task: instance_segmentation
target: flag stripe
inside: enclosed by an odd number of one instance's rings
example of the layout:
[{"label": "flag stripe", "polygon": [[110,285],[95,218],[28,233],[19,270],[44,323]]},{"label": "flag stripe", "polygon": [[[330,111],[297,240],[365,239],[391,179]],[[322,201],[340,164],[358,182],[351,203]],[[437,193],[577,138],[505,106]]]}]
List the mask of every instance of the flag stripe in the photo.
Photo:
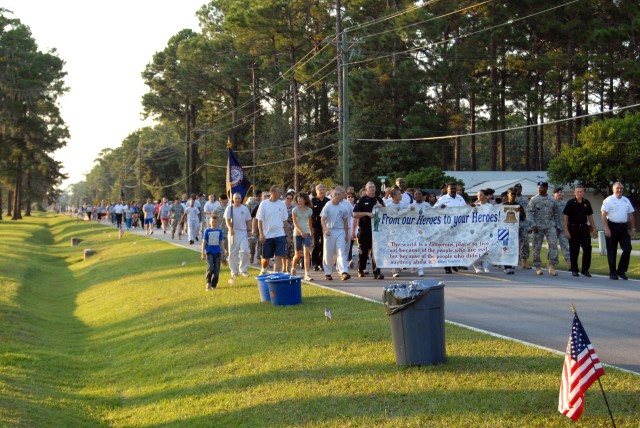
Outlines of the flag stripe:
[{"label": "flag stripe", "polygon": [[604,375],[604,370],[596,353],[577,315],[575,313],[573,323],[567,347],[567,353],[564,360],[559,397],[558,411],[575,421],[579,419],[584,409],[584,394],[588,389],[600,376]]}]

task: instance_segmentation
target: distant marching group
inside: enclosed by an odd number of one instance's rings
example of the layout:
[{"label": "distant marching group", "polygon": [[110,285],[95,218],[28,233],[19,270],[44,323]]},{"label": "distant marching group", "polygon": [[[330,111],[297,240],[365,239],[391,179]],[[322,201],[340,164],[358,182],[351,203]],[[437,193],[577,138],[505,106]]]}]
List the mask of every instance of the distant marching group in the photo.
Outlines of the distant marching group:
[{"label": "distant marching group", "polygon": [[[248,263],[254,263],[257,254],[262,269],[260,273],[265,274],[274,260],[274,271],[296,274],[298,268],[304,268],[304,279],[311,282],[310,270],[323,271],[326,280],[331,280],[334,267],[342,281],[350,279],[349,268],[353,268],[353,244],[357,241],[359,252],[357,273],[360,278],[368,275],[367,266],[370,259],[374,279],[384,279],[372,253],[371,221],[374,207],[409,208],[413,205],[416,209],[466,206],[462,188],[454,183],[447,183],[441,187],[440,195],[419,189],[406,189],[404,179],[398,178],[393,186],[380,193],[371,181],[357,193],[353,187],[335,186],[328,194],[323,184],[310,187],[309,192],[296,192],[290,188],[283,196],[280,186],[273,186],[266,192],[258,190],[244,202],[241,194],[233,194],[231,205],[226,195],[192,195],[188,200],[186,193],[172,203],[166,197],[154,203],[150,198],[145,204],[130,203],[100,204],[82,207],[82,213],[99,221],[108,219],[119,228],[142,227],[149,236],[156,230],[170,231],[172,240],[186,234],[191,244],[203,237],[202,258],[208,262],[207,289],[216,287],[220,263],[228,259],[232,280],[239,275],[248,277]],[[597,233],[590,202],[584,198],[585,190],[581,184],[575,187],[573,198],[565,203],[562,188],[555,188],[552,198],[548,194],[548,182],[538,182],[538,194],[529,199],[522,195],[522,187],[519,183],[496,198],[492,189],[479,190],[471,205],[494,204],[519,205],[519,256],[521,269],[529,269],[529,235],[532,234],[533,264],[537,275],[542,275],[541,247],[545,237],[548,244],[548,274],[557,276],[558,243],[573,275],[590,277],[591,251],[591,237]],[[623,185],[615,182],[612,195],[604,200],[601,211],[606,241],[611,279],[626,279],[631,249],[631,239],[635,239],[634,210],[628,198],[623,196]],[[477,274],[490,272],[489,262],[482,259],[471,265]],[[513,266],[503,266],[505,274],[514,274]],[[623,250],[618,265],[616,261],[618,244]],[[583,252],[581,269],[577,268],[580,248]],[[392,276],[400,277],[400,269],[392,269]],[[446,267],[446,274],[460,268]],[[424,269],[417,269],[417,275],[424,276]]]}]

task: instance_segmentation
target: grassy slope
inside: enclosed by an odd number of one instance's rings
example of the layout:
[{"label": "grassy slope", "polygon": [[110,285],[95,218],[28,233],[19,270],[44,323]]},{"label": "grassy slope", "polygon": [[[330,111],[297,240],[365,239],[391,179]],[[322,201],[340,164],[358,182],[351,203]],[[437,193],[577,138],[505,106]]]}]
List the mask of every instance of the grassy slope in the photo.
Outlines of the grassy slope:
[{"label": "grassy slope", "polygon": [[[448,360],[444,365],[418,368],[396,368],[387,317],[380,306],[315,287],[303,287],[304,305],[277,308],[260,303],[254,279],[245,279],[227,286],[228,270],[223,273],[219,290],[204,292],[204,266],[195,252],[126,233],[121,241],[110,227],[53,217],[35,217],[19,222],[0,222],[0,426],[240,426],[576,426],[555,411],[563,357],[446,325]],[[619,426],[636,426],[640,407],[640,384],[637,377],[609,369],[603,380]],[[586,393],[587,408],[578,426],[607,426],[611,422],[596,386]],[[84,247],[98,251],[88,262],[81,259]],[[324,306],[331,308],[334,321],[324,321]],[[78,247],[69,246],[71,236],[83,239]]]}]

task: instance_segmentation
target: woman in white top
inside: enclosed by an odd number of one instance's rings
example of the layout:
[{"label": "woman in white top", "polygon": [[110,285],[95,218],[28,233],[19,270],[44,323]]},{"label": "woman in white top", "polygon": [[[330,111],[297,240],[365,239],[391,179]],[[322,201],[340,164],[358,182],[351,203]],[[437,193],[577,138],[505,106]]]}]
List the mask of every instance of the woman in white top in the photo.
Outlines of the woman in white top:
[{"label": "woman in white top", "polygon": [[313,233],[312,230],[312,213],[311,202],[308,194],[304,192],[300,192],[296,197],[296,205],[292,211],[292,219],[294,228],[293,233],[295,253],[292,264],[291,275],[296,275],[296,267],[301,257],[301,255],[304,251],[304,266],[305,272],[304,281],[313,281],[309,274],[309,270],[311,253],[311,245]]}]

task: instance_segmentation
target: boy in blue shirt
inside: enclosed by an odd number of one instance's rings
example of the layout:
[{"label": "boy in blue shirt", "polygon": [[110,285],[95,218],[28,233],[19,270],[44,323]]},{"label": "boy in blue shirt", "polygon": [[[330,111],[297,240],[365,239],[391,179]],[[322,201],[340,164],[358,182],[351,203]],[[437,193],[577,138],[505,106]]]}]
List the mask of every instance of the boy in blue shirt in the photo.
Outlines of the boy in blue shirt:
[{"label": "boy in blue shirt", "polygon": [[201,259],[207,261],[206,284],[206,290],[208,291],[217,287],[220,268],[221,255],[225,254],[224,239],[223,231],[219,227],[220,221],[215,213],[210,218],[210,227],[205,230],[202,241],[202,246]]}]

